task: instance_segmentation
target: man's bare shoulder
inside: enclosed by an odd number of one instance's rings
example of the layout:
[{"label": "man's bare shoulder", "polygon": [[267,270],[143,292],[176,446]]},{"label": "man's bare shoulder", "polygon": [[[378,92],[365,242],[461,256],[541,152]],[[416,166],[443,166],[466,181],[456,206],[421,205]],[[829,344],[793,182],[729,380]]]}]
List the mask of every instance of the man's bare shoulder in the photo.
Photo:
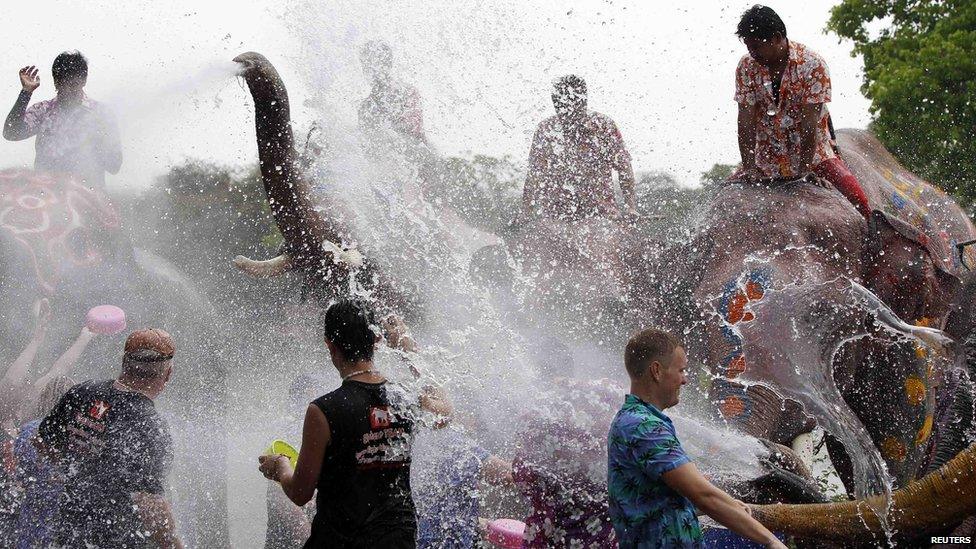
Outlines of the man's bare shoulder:
[{"label": "man's bare shoulder", "polygon": [[594,111],[590,111],[587,124],[592,130],[605,133],[617,128],[615,121],[610,116]]}]

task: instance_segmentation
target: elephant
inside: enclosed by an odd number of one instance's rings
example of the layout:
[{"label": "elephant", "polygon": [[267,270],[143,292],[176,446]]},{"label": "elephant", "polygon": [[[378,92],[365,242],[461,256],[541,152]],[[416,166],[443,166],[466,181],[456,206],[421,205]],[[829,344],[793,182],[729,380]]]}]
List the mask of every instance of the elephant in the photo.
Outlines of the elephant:
[{"label": "elephant", "polygon": [[[928,541],[933,533],[945,538],[957,536],[961,538],[976,535],[972,518],[976,512],[976,445],[971,445],[939,469],[895,492],[892,497],[886,527],[870,509],[876,507],[882,502],[863,500],[801,505],[761,505],[752,507],[753,516],[770,529],[803,538],[818,540],[819,545],[828,542],[851,546],[858,542],[875,545],[885,542],[887,531],[897,533],[896,539],[906,538]],[[945,539],[942,543],[970,543],[970,541]]]},{"label": "elephant", "polygon": [[[730,328],[754,319],[753,307],[768,293],[791,283],[825,283],[843,277],[863,284],[898,316],[914,324],[946,329],[958,340],[971,329],[961,302],[971,279],[966,264],[976,265],[973,250],[958,251],[956,245],[975,238],[976,231],[963,212],[948,196],[909,173],[869,133],[852,130],[839,131],[840,152],[862,183],[875,212],[866,220],[840,193],[816,178],[763,184],[734,182],[716,187],[704,221],[690,241],[662,249],[661,243],[626,237],[620,245],[627,296],[622,307],[610,312],[625,329],[660,323],[685,336],[689,352],[701,363],[714,367],[711,394],[725,419],[748,435],[769,441],[781,449],[816,423],[802,407],[759,385],[745,390],[735,381],[750,365],[742,342]],[[363,251],[353,248],[352,216],[340,203],[316,204],[306,163],[295,147],[287,91],[275,67],[262,55],[250,51],[234,58],[254,100],[256,135],[265,191],[284,242],[280,256],[262,261],[238,256],[233,263],[242,271],[255,277],[271,277],[293,270],[301,274],[308,297],[325,300],[347,293],[353,284],[368,292],[388,311],[409,312],[415,305],[405,288],[409,281],[395,280]],[[940,435],[951,431],[936,406],[944,408],[960,385],[943,383],[946,373],[922,348],[910,343],[890,344],[875,336],[844,347],[831,367],[842,397],[866,427],[900,487],[939,462],[930,458],[934,451],[951,457],[963,448],[937,448]],[[474,254],[482,262],[472,267],[472,276],[506,270],[507,254],[493,247]],[[852,486],[853,471],[844,466],[844,446],[835,440],[828,443],[846,485]],[[835,319],[840,333],[865,324],[864,316]],[[753,268],[752,258],[762,257],[762,265]]]},{"label": "elephant", "polygon": [[[760,315],[778,314],[781,322],[797,321],[796,303],[780,300],[781,312],[762,307],[772,293],[792,287],[837,287],[837,280],[849,280],[867,288],[876,300],[917,330],[944,329],[959,343],[972,331],[971,302],[973,251],[959,245],[976,237],[976,230],[963,209],[940,190],[907,171],[868,131],[838,130],[839,152],[860,182],[874,211],[866,219],[834,188],[813,176],[791,181],[729,181],[712,189],[703,220],[687,241],[672,246],[636,267],[636,279],[631,285],[634,313],[645,323],[662,324],[685,337],[691,356],[704,367],[709,395],[720,416],[746,434],[788,445],[822,419],[782,394],[816,389],[814,372],[800,372],[790,381],[798,385],[776,392],[776,369],[790,366],[772,362],[779,340],[765,342],[766,348],[743,338],[744,332],[762,340],[761,330],[748,330]],[[836,400],[825,404],[848,407],[870,435],[897,487],[903,486],[965,448],[965,438],[957,435],[968,426],[947,420],[946,412],[959,397],[972,402],[971,389],[926,346],[911,342],[893,343],[868,323],[868,312],[847,306],[844,292],[828,291],[812,302],[809,314],[824,322],[824,340],[811,342],[816,353],[829,353],[828,344],[841,344],[844,334],[865,333],[855,341],[844,344],[836,354],[823,355],[829,369],[824,384],[837,386]],[[834,433],[827,437],[828,450],[849,492],[856,491],[850,452]],[[956,440],[952,449],[940,444],[940,440]],[[931,456],[944,455],[940,463]]]},{"label": "elephant", "polygon": [[[179,486],[184,497],[176,507],[188,539],[209,547],[228,547],[224,460],[226,439],[222,411],[225,405],[224,374],[214,346],[215,314],[206,297],[172,264],[148,251],[135,247],[124,231],[120,214],[104,192],[85,187],[71,176],[18,169],[0,170],[0,289],[0,309],[3,313],[0,329],[0,355],[11,360],[30,339],[30,308],[37,299],[48,298],[54,319],[38,359],[47,360],[67,347],[91,307],[109,303],[123,308],[130,328],[150,326],[162,327],[172,333],[179,348],[174,379],[159,405],[170,420],[177,444],[173,481]],[[121,342],[116,335],[96,338],[74,376],[115,377],[121,364]],[[198,426],[207,433],[197,443],[181,445],[189,435],[185,426]],[[184,447],[190,447],[218,458],[202,462],[194,455],[184,455]],[[193,510],[184,516],[179,510]]]},{"label": "elephant", "polygon": [[244,273],[258,278],[278,276],[289,271],[300,272],[307,297],[324,303],[333,298],[347,293],[351,281],[370,293],[384,312],[408,312],[412,304],[408,294],[375,264],[373,260],[352,247],[351,213],[338,204],[330,204],[321,214],[313,197],[307,163],[296,150],[291,122],[289,98],[285,85],[274,66],[261,53],[247,52],[233,58],[241,67],[240,73],[247,85],[254,102],[256,135],[261,173],[273,218],[284,240],[280,256],[265,260],[256,260],[242,256],[235,258],[234,265]]}]

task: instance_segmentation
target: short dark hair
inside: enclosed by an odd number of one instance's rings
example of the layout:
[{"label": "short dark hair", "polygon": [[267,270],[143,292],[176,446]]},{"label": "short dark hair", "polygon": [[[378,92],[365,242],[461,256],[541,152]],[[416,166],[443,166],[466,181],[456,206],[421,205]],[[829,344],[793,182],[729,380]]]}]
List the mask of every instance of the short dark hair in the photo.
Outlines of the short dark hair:
[{"label": "short dark hair", "polygon": [[344,359],[354,362],[372,359],[374,351],[375,337],[379,330],[372,307],[362,298],[341,298],[335,302],[327,309],[324,319],[324,326],[325,338],[339,349]]},{"label": "short dark hair", "polygon": [[577,75],[571,74],[560,77],[553,82],[553,86],[555,94],[563,94],[566,92],[571,90],[585,97],[587,93],[587,87],[584,79]]},{"label": "short dark hair", "polygon": [[785,39],[787,35],[785,24],[778,14],[770,7],[757,4],[753,6],[744,12],[737,27],[736,34],[742,38],[750,38],[764,40],[769,40],[780,34]]},{"label": "short dark hair", "polygon": [[88,74],[88,62],[84,55],[80,52],[76,50],[74,51],[66,51],[59,54],[55,59],[52,66],[52,78],[55,83],[60,82],[70,78],[79,78],[86,79]]},{"label": "short dark hair", "polygon": [[678,348],[683,347],[682,343],[673,335],[660,329],[650,328],[639,332],[632,336],[627,344],[625,351],[624,361],[627,372],[633,378],[641,377],[646,373],[650,364],[655,361],[659,361],[671,355]]}]

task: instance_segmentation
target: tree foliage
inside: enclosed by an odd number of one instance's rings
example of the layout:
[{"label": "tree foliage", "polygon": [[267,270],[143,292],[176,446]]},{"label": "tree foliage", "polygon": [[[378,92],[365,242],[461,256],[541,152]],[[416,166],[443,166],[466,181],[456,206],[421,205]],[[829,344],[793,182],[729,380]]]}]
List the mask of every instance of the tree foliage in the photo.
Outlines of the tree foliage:
[{"label": "tree foliage", "polygon": [[969,204],[976,200],[976,50],[976,0],[843,0],[831,13],[828,29],[854,42],[854,53],[863,55],[865,67],[863,91],[872,102],[873,131],[904,164],[921,176],[955,194]]}]

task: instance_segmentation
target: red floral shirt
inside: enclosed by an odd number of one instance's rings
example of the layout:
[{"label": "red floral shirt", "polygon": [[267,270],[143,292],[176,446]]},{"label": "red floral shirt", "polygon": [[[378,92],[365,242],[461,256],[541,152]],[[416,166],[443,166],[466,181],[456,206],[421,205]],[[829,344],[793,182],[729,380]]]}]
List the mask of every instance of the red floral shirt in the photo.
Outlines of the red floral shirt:
[{"label": "red floral shirt", "polygon": [[756,167],[766,177],[793,177],[801,175],[801,137],[799,129],[801,106],[811,104],[820,105],[820,112],[813,166],[835,156],[831,143],[828,123],[829,115],[826,103],[831,101],[831,84],[828,68],[822,57],[802,44],[790,41],[788,65],[783,73],[780,87],[779,104],[774,99],[771,75],[768,69],[748,55],[743,56],[738,65],[735,78],[736,86],[734,100],[740,104],[760,106],[761,117],[756,136]]}]

